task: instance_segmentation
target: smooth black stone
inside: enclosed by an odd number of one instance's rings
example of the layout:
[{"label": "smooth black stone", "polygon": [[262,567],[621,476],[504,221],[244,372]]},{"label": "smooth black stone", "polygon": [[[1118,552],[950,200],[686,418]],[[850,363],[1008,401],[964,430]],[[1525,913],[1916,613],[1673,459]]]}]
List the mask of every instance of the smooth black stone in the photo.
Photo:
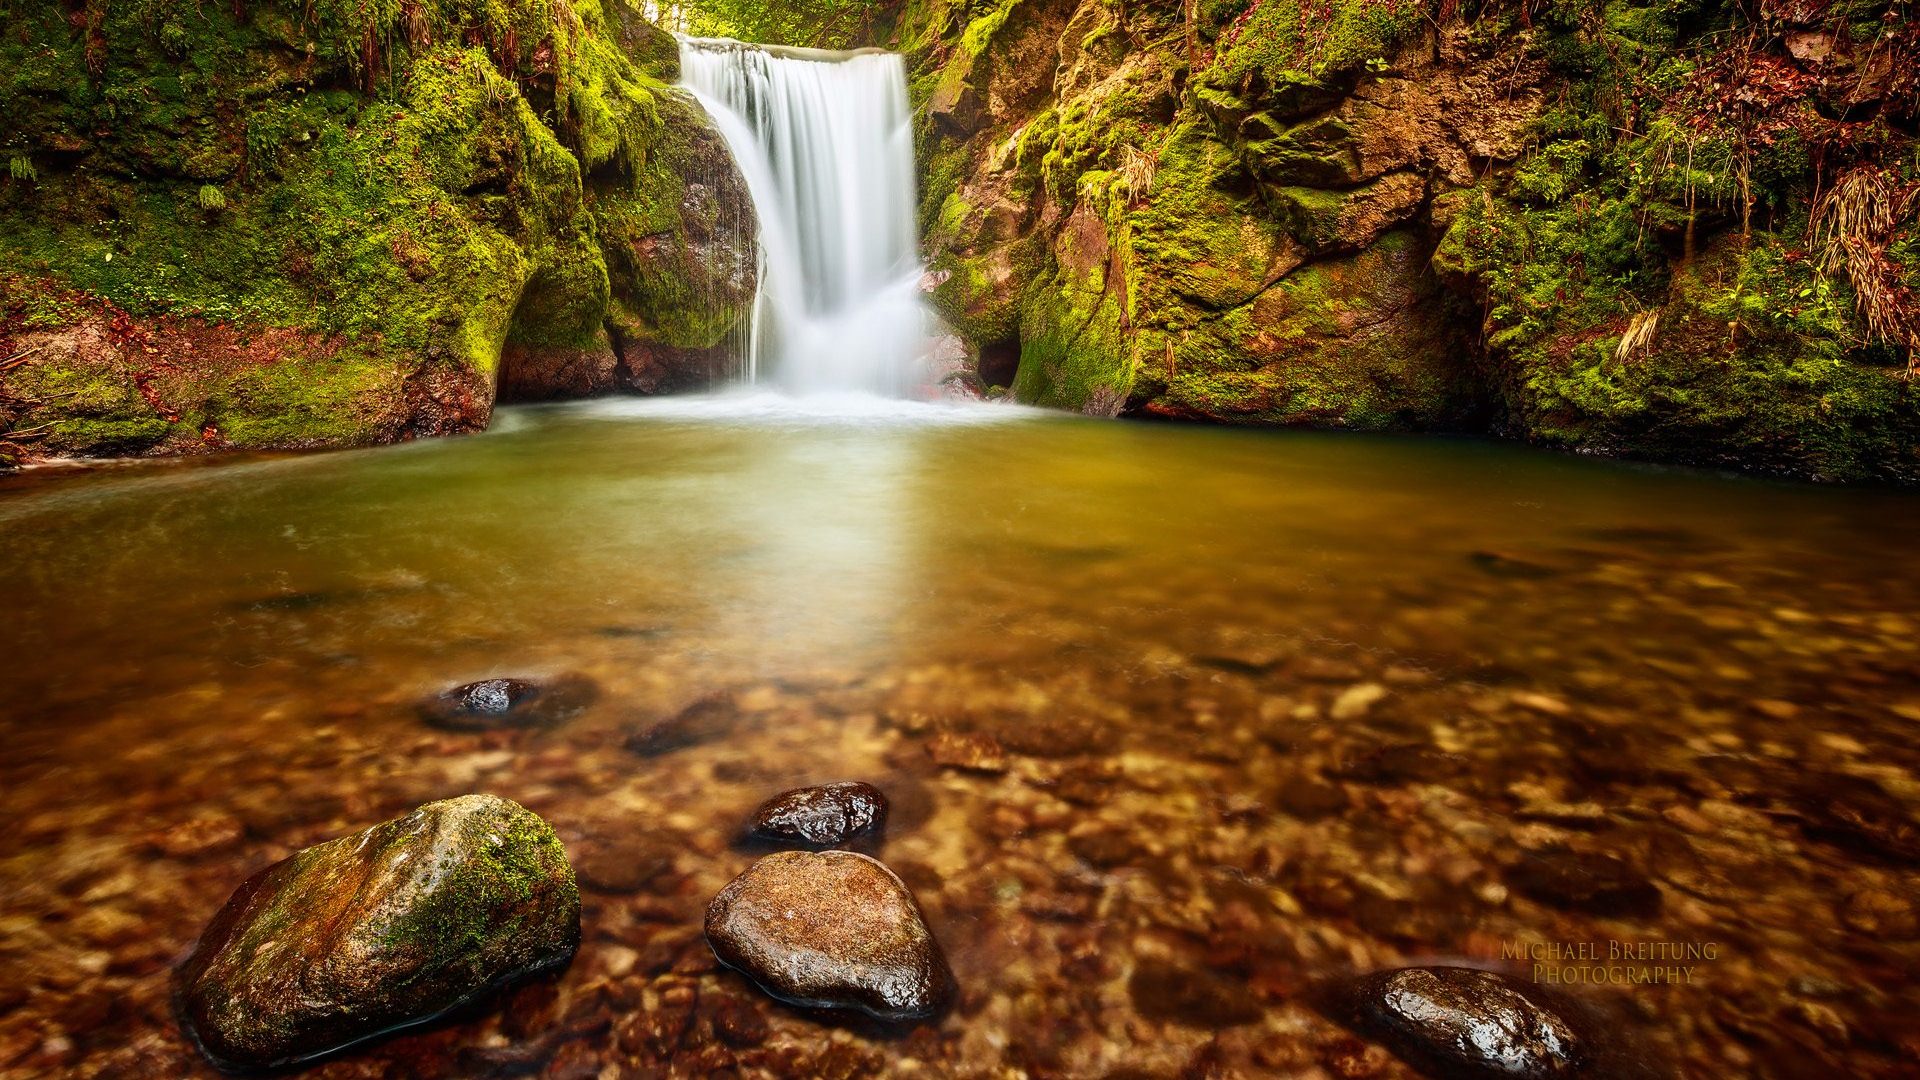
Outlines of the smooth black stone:
[{"label": "smooth black stone", "polygon": [[788,791],[766,802],[754,814],[750,835],[757,839],[824,847],[842,844],[860,835],[877,831],[884,826],[889,807],[887,798],[877,787],[861,782],[843,782]]}]

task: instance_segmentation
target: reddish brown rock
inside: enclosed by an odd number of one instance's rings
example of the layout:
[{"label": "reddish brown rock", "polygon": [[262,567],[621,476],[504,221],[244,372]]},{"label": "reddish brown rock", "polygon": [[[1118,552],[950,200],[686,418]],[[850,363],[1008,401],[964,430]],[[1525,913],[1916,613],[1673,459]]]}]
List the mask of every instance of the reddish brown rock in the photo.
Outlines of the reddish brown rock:
[{"label": "reddish brown rock", "polygon": [[1005,753],[998,741],[990,736],[978,733],[943,732],[930,739],[927,745],[929,754],[937,765],[984,773],[1001,773],[1006,771],[1008,766]]},{"label": "reddish brown rock", "polygon": [[501,402],[532,402],[586,398],[609,393],[617,389],[619,357],[604,330],[590,343],[578,345],[556,345],[509,342],[503,347],[498,376],[497,399]]},{"label": "reddish brown rock", "polygon": [[761,859],[719,893],[707,908],[706,936],[719,960],[743,972],[771,996],[795,1005],[855,1009],[885,1020],[923,1019],[938,1013],[954,993],[951,971],[916,902],[901,880],[882,864],[861,854],[841,851],[776,853]]}]

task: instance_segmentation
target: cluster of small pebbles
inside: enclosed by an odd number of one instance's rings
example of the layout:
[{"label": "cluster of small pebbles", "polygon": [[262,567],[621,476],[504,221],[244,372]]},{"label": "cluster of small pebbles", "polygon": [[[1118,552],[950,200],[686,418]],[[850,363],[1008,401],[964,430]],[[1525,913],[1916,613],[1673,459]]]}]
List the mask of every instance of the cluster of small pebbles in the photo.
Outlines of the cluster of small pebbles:
[{"label": "cluster of small pebbles", "polygon": [[[174,973],[238,885],[295,853],[470,791],[510,798],[551,825],[578,879],[580,942],[569,963],[505,985],[481,1005],[307,1065],[316,1077],[880,1076],[1033,1077],[1911,1076],[1920,1065],[1920,632],[1920,586],[1821,532],[1787,550],[1764,532],[1569,528],[1495,549],[1379,513],[1365,518],[1366,564],[1262,563],[1272,536],[1177,532],[1182,558],[1141,559],[1115,543],[1023,536],[1017,556],[985,534],[941,536],[938,572],[896,586],[929,604],[898,637],[742,659],[739,631],[686,606],[615,620],[600,592],[556,596],[540,627],[453,621],[431,587],[293,605],[226,597],[209,647],[122,670],[104,660],[143,642],[103,634],[87,678],[29,684],[34,723],[11,727],[0,763],[0,1077],[215,1075],[175,1020]],[[1332,548],[1360,532],[1348,521],[1303,516],[1289,542]],[[788,898],[863,896],[788,927]],[[167,625],[195,625],[199,606],[162,600]],[[815,946],[821,962],[796,972],[769,959]],[[493,657],[520,647],[506,681]]]}]

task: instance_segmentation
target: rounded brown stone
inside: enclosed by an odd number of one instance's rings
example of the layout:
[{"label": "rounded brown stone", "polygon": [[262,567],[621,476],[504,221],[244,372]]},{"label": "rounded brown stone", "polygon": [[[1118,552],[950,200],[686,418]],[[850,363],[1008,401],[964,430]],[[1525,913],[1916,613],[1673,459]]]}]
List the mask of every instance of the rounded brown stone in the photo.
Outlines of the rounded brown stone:
[{"label": "rounded brown stone", "polygon": [[707,907],[706,937],[720,961],[743,972],[771,996],[795,1005],[856,1009],[885,1020],[922,1019],[936,1014],[953,995],[952,974],[911,893],[895,874],[876,860],[848,851],[787,851],[765,856],[723,889]]}]

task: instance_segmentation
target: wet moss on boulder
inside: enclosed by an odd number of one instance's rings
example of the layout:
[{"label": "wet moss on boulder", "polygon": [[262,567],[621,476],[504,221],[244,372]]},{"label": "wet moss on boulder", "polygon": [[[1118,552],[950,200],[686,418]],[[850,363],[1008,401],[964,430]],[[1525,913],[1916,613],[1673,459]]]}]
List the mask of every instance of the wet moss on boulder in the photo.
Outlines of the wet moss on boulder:
[{"label": "wet moss on boulder", "polygon": [[445,1013],[492,988],[570,959],[579,941],[579,895],[565,852],[550,825],[520,805],[492,795],[469,795],[433,803],[366,831],[305,849],[249,878],[216,915],[175,977],[178,1007],[187,1030],[213,1063],[225,1069],[262,1069],[289,1066]]}]

